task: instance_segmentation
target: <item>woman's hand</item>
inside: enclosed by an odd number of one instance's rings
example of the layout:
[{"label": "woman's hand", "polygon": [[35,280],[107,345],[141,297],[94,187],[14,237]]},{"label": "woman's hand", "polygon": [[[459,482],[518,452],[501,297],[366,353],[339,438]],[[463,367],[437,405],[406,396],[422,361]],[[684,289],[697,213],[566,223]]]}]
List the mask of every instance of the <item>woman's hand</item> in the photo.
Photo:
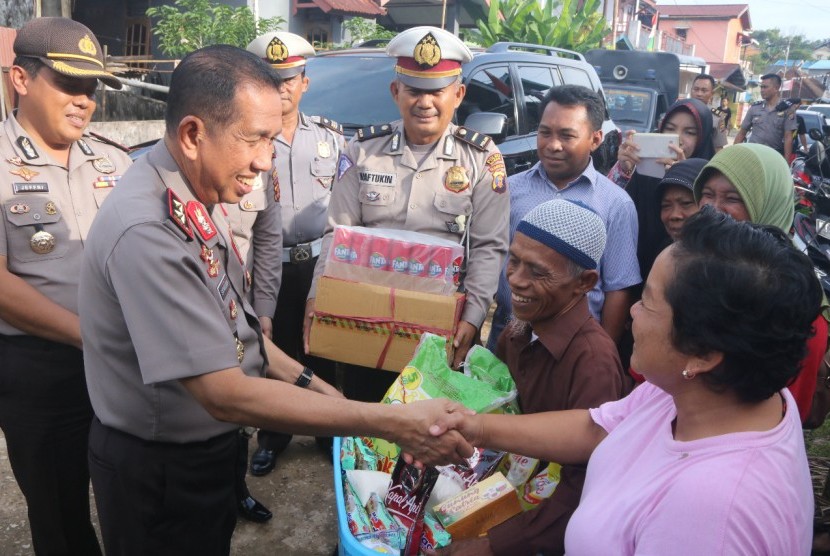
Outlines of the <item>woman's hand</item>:
[{"label": "woman's hand", "polygon": [[618,150],[618,161],[624,173],[629,175],[633,172],[636,165],[640,162],[639,151],[639,146],[634,143],[633,138],[636,132],[634,130],[630,130],[625,133],[625,137]]},{"label": "woman's hand", "polygon": [[685,153],[681,147],[671,142],[668,146],[670,150],[674,152],[676,156],[675,158],[661,158],[656,160],[657,163],[664,165],[667,171],[673,164],[679,161],[687,159]]}]

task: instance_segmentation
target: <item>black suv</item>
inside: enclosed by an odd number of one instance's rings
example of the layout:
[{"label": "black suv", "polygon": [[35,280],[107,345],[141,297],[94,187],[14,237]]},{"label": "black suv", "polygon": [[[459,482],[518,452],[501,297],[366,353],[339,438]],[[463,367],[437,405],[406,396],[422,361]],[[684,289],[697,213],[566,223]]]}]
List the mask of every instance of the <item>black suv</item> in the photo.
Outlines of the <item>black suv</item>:
[{"label": "black suv", "polygon": [[[563,84],[583,85],[603,95],[602,86],[594,68],[578,53],[553,47],[516,43],[496,43],[486,50],[474,52],[473,59],[463,66],[463,81],[467,88],[466,96],[455,116],[455,122],[492,135],[505,159],[508,175],[529,169],[538,159],[536,152],[536,132],[540,118],[539,109],[543,96],[551,87]],[[308,115],[322,115],[341,123],[348,135],[365,126],[385,123],[401,118],[391,96],[388,85],[394,77],[394,60],[377,47],[324,52],[307,61],[307,72],[312,84],[301,100],[301,110]],[[604,174],[616,160],[620,134],[606,113],[603,143],[594,154],[594,165]]]}]

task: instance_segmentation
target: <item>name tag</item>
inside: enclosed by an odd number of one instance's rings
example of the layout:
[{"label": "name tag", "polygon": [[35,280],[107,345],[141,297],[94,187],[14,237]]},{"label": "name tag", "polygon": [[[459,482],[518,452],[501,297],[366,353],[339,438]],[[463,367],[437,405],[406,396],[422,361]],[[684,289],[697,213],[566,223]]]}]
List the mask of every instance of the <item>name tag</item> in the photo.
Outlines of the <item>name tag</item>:
[{"label": "name tag", "polygon": [[229,280],[227,274],[224,274],[217,287],[218,292],[223,301],[226,299],[230,286]]},{"label": "name tag", "polygon": [[359,180],[361,184],[394,186],[396,183],[396,174],[392,173],[388,173],[364,171],[359,171]]},{"label": "name tag", "polygon": [[42,193],[49,192],[49,187],[47,183],[13,183],[13,190],[14,194],[27,193]]}]

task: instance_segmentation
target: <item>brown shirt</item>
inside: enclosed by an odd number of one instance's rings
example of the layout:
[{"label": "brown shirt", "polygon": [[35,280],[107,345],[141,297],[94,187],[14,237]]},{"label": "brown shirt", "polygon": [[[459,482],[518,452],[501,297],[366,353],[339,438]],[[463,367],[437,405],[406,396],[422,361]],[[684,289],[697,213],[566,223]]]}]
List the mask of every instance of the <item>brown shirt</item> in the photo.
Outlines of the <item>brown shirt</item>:
[{"label": "brown shirt", "polygon": [[[10,115],[0,128],[0,255],[7,257],[7,268],[53,302],[77,314],[77,294],[81,263],[88,232],[100,207],[131,163],[129,157],[117,148],[100,142],[87,135],[71,145],[67,167],[55,161],[41,149],[19,124],[14,115]],[[0,319],[0,334],[19,335],[23,332]],[[42,243],[33,242],[33,237],[45,239]]]},{"label": "brown shirt", "polygon": [[[537,325],[533,331],[539,337],[533,341],[530,330],[520,335],[511,335],[509,328],[498,339],[497,354],[508,366],[517,386],[520,407],[523,413],[593,408],[608,401],[617,400],[623,396],[623,371],[615,344],[589,312],[587,298],[583,297],[570,311],[555,319]],[[491,529],[488,534],[493,552],[510,556],[564,553],[564,536],[568,520],[579,503],[586,470],[585,465],[562,465],[560,482],[549,499],[543,500],[537,508],[523,513]],[[548,463],[540,462],[540,468]]]}]

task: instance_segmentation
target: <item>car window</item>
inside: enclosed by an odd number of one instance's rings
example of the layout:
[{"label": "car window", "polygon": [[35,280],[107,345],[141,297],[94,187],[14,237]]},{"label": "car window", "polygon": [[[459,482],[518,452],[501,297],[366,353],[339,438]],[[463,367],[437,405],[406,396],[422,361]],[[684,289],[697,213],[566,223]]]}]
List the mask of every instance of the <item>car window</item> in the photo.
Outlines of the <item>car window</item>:
[{"label": "car window", "polygon": [[465,98],[458,110],[458,122],[464,122],[469,115],[476,112],[493,112],[505,114],[507,118],[506,135],[508,136],[516,134],[516,105],[508,65],[497,65],[484,67],[474,72],[466,82],[467,89]]},{"label": "car window", "polygon": [[581,69],[560,64],[559,69],[562,75],[563,83],[570,85],[580,85],[588,88],[592,90],[596,90],[587,72]]},{"label": "car window", "polygon": [[524,100],[526,111],[526,122],[524,128],[526,132],[531,133],[537,130],[541,117],[540,108],[544,97],[548,90],[554,86],[553,77],[549,66],[531,66],[526,65],[517,67],[522,87]]},{"label": "car window", "polygon": [[394,58],[373,56],[323,56],[309,59],[307,63],[306,72],[310,80],[309,89],[303,96],[300,109],[306,114],[325,116],[351,128],[390,122],[400,118],[400,113],[391,96],[389,85],[394,78]]}]

